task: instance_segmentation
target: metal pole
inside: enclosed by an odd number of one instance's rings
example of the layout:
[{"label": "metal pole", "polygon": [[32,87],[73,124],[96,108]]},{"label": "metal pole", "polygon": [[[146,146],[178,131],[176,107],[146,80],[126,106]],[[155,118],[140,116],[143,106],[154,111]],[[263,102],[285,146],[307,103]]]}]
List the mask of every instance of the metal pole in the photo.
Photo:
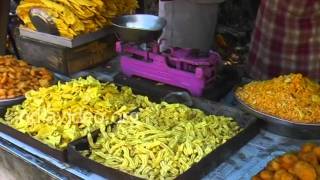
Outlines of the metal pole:
[{"label": "metal pole", "polygon": [[8,22],[9,16],[10,4],[10,0],[0,0],[0,55],[4,55],[5,53],[6,40],[7,32]]}]

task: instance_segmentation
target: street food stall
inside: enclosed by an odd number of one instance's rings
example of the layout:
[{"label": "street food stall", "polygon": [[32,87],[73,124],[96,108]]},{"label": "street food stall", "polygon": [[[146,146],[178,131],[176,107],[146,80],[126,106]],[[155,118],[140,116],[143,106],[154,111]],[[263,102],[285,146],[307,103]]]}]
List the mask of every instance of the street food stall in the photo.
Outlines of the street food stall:
[{"label": "street food stall", "polygon": [[[318,179],[320,175],[320,136],[319,129],[320,107],[320,84],[313,80],[299,73],[287,74],[265,80],[253,80],[245,76],[239,57],[238,51],[218,51],[228,46],[221,29],[217,31],[217,47],[207,51],[191,48],[170,46],[164,50],[160,48],[165,39],[160,38],[164,28],[171,25],[165,18],[147,14],[134,14],[139,4],[134,0],[117,1],[113,0],[78,1],[72,0],[41,0],[37,1],[21,0],[17,8],[17,15],[22,22],[15,28],[14,39],[16,54],[5,51],[7,29],[0,30],[0,52],[6,52],[0,58],[0,179],[183,179],[245,180],[278,179]],[[1,1],[0,7],[9,12],[9,1]]]}]

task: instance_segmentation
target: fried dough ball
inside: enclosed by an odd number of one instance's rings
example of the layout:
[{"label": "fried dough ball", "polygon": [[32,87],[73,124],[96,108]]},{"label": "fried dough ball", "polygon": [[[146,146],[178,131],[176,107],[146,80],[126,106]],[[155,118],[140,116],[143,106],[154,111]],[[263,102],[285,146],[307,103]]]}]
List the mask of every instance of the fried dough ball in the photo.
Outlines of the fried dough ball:
[{"label": "fried dough ball", "polygon": [[275,171],[279,170],[281,167],[280,163],[276,160],[274,160],[270,162],[267,167],[268,170]]},{"label": "fried dough ball", "polygon": [[317,166],[318,165],[318,161],[317,157],[314,153],[310,152],[308,153],[301,153],[300,155],[300,159],[301,159],[309,163],[314,166]]},{"label": "fried dough ball", "polygon": [[251,180],[262,180],[259,176],[255,176],[251,178],[253,179]]},{"label": "fried dough ball", "polygon": [[295,175],[297,176],[302,180],[316,180],[317,178],[317,176],[315,168],[310,164],[304,161],[299,161],[295,164],[294,169]]},{"label": "fried dough ball", "polygon": [[281,157],[281,167],[287,169],[288,169],[294,166],[294,164],[298,161],[298,157],[296,155],[292,154],[285,154],[285,155]]},{"label": "fried dough ball", "polygon": [[286,170],[285,169],[281,169],[277,171],[276,172],[274,176],[273,180],[295,180],[297,179],[294,175],[290,173]]},{"label": "fried dough ball", "polygon": [[272,180],[273,176],[274,175],[272,171],[267,170],[263,170],[265,171],[260,172],[260,175],[261,179],[266,180]]},{"label": "fried dough ball", "polygon": [[302,145],[299,152],[290,152],[276,158],[268,163],[264,170],[263,170],[251,179],[260,180],[258,179],[267,180],[271,179],[274,180],[320,180],[320,147],[315,144],[309,143],[305,143],[307,144]]},{"label": "fried dough ball", "polygon": [[307,143],[305,144],[301,147],[301,152],[304,153],[312,152],[315,147],[316,149],[317,145],[311,143]]},{"label": "fried dough ball", "polygon": [[320,147],[315,147],[313,150],[313,152],[317,157],[320,161]]}]

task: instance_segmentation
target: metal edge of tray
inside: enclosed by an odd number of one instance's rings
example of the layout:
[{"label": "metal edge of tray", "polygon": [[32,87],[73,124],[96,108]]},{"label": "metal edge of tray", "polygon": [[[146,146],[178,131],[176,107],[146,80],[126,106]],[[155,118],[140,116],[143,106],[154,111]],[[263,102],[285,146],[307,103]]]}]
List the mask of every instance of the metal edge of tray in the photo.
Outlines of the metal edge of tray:
[{"label": "metal edge of tray", "polygon": [[320,137],[320,124],[315,124],[297,123],[293,122],[264,113],[257,110],[247,104],[238,97],[235,92],[237,88],[236,87],[233,91],[233,95],[236,101],[240,108],[241,109],[249,113],[263,121],[263,128],[267,130],[276,134],[292,138],[303,139],[319,139]]},{"label": "metal edge of tray", "polygon": [[38,140],[27,134],[21,132],[9,126],[2,123],[0,123],[0,131],[16,139],[25,143],[30,146],[40,150],[41,151],[63,162],[67,162],[67,150],[63,150],[63,151],[55,149],[54,149]]},{"label": "metal edge of tray", "polygon": [[[72,165],[91,171],[105,178],[112,179],[122,180],[133,179],[142,179],[137,177],[136,177],[129,174],[113,168],[106,166],[105,166],[86,157],[81,155],[82,154],[78,151],[84,150],[88,150],[89,148],[89,144],[87,138],[83,138],[75,141],[69,144],[67,150],[68,162]],[[99,134],[99,131],[94,131],[92,137],[95,142]]]},{"label": "metal edge of tray", "polygon": [[[41,151],[63,162],[67,161],[67,156],[66,150],[62,151],[55,149],[54,149],[31,136],[21,132],[3,123],[0,123],[0,131],[16,139],[25,143],[30,146],[40,150]],[[19,98],[20,102],[16,101],[13,104],[12,99],[11,99],[7,101],[11,101],[11,102],[6,104],[5,106],[1,106],[0,113],[0,117],[4,117],[5,114],[7,109],[24,101],[25,100],[25,96],[20,96]],[[58,77],[55,73],[53,73],[54,79],[52,83],[53,86],[63,79]],[[1,105],[1,100],[0,103]]]},{"label": "metal edge of tray", "polygon": [[[244,113],[239,119],[235,119],[240,126],[244,128],[241,132],[233,137],[223,144],[218,147],[197,163],[193,164],[187,171],[175,178],[178,179],[198,179],[206,175],[215,168],[217,167],[224,161],[230,157],[236,152],[244,145],[257,135],[260,131],[258,124],[255,117],[248,115],[246,117]],[[87,139],[83,138],[73,142],[69,144],[67,152],[68,154],[68,159],[69,163],[79,167],[84,168],[98,174],[106,178],[115,179],[141,179],[137,177],[124,172],[110,167],[105,166],[90,159],[86,157],[82,156],[78,150],[89,150],[89,144]],[[237,112],[241,112],[233,108],[222,105],[217,103],[209,105],[219,105],[225,107],[230,110],[231,109]],[[230,114],[226,114],[220,113],[219,115],[231,116]],[[95,141],[99,133],[93,135]]]},{"label": "metal edge of tray", "polygon": [[0,100],[0,107],[6,107],[16,105],[21,103],[25,100],[25,96],[19,96],[17,97],[8,99],[4,99]]},{"label": "metal edge of tray", "polygon": [[57,166],[49,160],[47,159],[41,158],[41,155],[39,156],[36,154],[30,152],[23,147],[17,145],[16,142],[10,142],[12,141],[5,138],[8,136],[4,137],[1,134],[0,143],[0,149],[1,149],[17,158],[22,160],[26,163],[36,167],[41,171],[44,173],[48,173],[47,174],[55,179],[62,179],[66,177],[66,178],[73,179],[77,179],[79,178],[75,175],[67,171],[62,167]]},{"label": "metal edge of tray", "polygon": [[102,29],[95,32],[84,34],[78,36],[73,39],[69,39],[64,37],[58,36],[53,35],[36,31],[31,30],[28,28],[21,26],[19,28],[19,33],[21,37],[33,39],[44,42],[56,45],[70,48],[74,48],[90,42],[94,41],[103,37],[109,34],[112,34],[113,32],[112,28],[108,27]]}]

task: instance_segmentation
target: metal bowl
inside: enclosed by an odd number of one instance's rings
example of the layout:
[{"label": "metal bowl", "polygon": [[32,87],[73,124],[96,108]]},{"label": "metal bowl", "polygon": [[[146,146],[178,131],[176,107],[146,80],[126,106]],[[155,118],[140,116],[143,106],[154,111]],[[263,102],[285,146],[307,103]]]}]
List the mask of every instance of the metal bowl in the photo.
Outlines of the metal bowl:
[{"label": "metal bowl", "polygon": [[60,34],[58,29],[57,28],[56,24],[52,18],[46,11],[45,9],[41,8],[31,8],[29,12],[29,16],[32,23],[35,27],[37,30],[37,31],[50,34],[59,36]]},{"label": "metal bowl", "polygon": [[255,116],[261,120],[263,121],[263,128],[273,133],[283,136],[300,139],[320,139],[320,124],[316,124],[298,123],[294,122],[274,116],[260,111],[255,109],[240,99],[235,93],[237,88],[233,91],[233,96],[234,96],[240,108],[245,111]]},{"label": "metal bowl", "polygon": [[19,96],[17,97],[8,99],[4,99],[0,100],[0,107],[8,107],[22,103],[25,99],[25,96]]},{"label": "metal bowl", "polygon": [[128,15],[119,17],[113,20],[112,24],[119,39],[120,40],[126,42],[137,42],[135,43],[149,42],[153,41],[158,40],[162,33],[162,29],[164,28],[166,24],[166,20],[163,18],[157,16],[151,15],[142,14],[139,14],[135,15]]}]

